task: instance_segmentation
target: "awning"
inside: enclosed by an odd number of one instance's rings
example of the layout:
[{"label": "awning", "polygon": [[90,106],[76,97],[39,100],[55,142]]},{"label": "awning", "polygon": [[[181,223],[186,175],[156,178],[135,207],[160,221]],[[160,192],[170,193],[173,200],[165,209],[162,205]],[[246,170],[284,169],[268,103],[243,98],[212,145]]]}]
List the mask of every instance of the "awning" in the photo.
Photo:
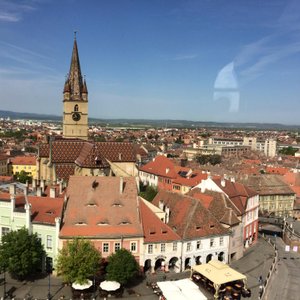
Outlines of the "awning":
[{"label": "awning", "polygon": [[196,272],[201,274],[214,283],[214,284],[219,285],[239,280],[243,280],[244,282],[248,279],[247,278],[246,276],[229,267],[228,265],[216,260],[212,260],[207,263],[208,264],[197,265],[192,267],[192,271]]},{"label": "awning", "polygon": [[157,282],[157,284],[160,289],[167,300],[188,300],[192,299],[203,300],[207,300],[207,297],[200,291],[198,286],[189,279],[181,279],[183,280]]},{"label": "awning", "polygon": [[90,288],[92,285],[93,284],[91,280],[87,280],[87,282],[83,284],[78,283],[76,282],[72,283],[72,288],[76,290],[84,290]]}]

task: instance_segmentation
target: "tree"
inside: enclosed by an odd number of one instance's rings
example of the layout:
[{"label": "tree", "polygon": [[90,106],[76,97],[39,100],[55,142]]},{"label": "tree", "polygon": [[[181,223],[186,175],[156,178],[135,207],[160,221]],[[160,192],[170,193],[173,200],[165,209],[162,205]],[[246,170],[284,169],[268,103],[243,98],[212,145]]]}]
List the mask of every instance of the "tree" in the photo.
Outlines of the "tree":
[{"label": "tree", "polygon": [[141,192],[138,194],[142,197],[147,200],[151,202],[153,200],[157,193],[158,192],[157,189],[151,186],[141,187]]},{"label": "tree", "polygon": [[108,265],[106,269],[107,273],[106,275],[106,279],[116,281],[122,284],[125,284],[131,279],[138,274],[139,269],[139,265],[134,257],[131,253],[131,252],[126,249],[122,248],[109,256],[108,261]]},{"label": "tree", "polygon": [[215,155],[211,155],[209,158],[209,162],[213,165],[220,164],[221,162],[221,156],[217,154],[213,154]]},{"label": "tree", "polygon": [[73,241],[68,241],[60,251],[57,260],[56,269],[57,267],[57,273],[63,277],[64,281],[70,283],[77,282],[81,284],[85,283],[89,277],[91,277],[95,275],[100,265],[101,259],[101,254],[94,246],[90,241],[77,238],[76,237]]},{"label": "tree", "polygon": [[294,156],[295,154],[295,153],[299,150],[290,146],[287,147],[283,148],[280,150],[279,151],[280,154],[289,155],[290,155]]},{"label": "tree", "polygon": [[12,277],[19,279],[23,279],[30,275],[34,275],[42,270],[42,263],[45,256],[45,252],[42,244],[36,233],[34,234],[30,234],[27,229],[23,228],[17,231],[12,231],[8,233],[2,237],[2,243],[0,246],[0,257],[2,268],[4,268],[10,273]]},{"label": "tree", "polygon": [[207,155],[199,155],[196,157],[196,161],[201,165],[204,165],[208,163],[209,160]]},{"label": "tree", "polygon": [[32,181],[32,176],[29,176],[27,172],[23,170],[21,172],[16,175],[17,180],[22,183],[26,183],[27,180],[30,184]]}]

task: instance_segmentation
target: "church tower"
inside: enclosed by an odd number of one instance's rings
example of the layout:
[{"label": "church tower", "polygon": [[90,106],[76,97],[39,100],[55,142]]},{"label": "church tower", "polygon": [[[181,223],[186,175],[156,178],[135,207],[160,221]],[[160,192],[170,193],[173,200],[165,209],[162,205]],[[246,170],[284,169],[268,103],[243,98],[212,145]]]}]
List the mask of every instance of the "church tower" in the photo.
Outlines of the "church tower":
[{"label": "church tower", "polygon": [[77,44],[76,35],[75,35],[72,55],[70,68],[69,73],[65,82],[63,94],[63,138],[77,138],[87,140],[88,138],[88,93],[85,79],[82,78]]}]

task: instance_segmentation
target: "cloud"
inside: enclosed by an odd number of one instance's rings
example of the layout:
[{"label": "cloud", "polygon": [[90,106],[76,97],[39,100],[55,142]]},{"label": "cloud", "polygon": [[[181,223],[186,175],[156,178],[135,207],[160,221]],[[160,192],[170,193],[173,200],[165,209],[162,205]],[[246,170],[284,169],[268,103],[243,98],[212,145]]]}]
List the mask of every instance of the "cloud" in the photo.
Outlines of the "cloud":
[{"label": "cloud", "polygon": [[15,14],[10,13],[2,12],[0,14],[0,21],[9,22],[17,22],[21,19]]},{"label": "cloud", "polygon": [[282,14],[276,22],[276,26],[273,27],[274,31],[270,34],[255,41],[243,47],[234,59],[235,66],[241,76],[240,81],[244,82],[248,82],[262,75],[268,67],[283,59],[300,52],[300,44],[299,40],[300,32],[300,26],[298,25],[300,20],[300,9],[298,1],[291,1]]},{"label": "cloud", "polygon": [[14,76],[17,78],[22,75],[28,75],[29,77],[40,76],[44,77],[46,73],[47,74],[53,74],[57,76],[56,70],[51,67],[51,58],[35,51],[22,47],[8,43],[4,42],[0,42],[0,62],[1,66],[0,71],[0,75],[6,74],[11,77]]},{"label": "cloud", "polygon": [[17,1],[12,0],[8,1],[7,0],[4,0],[0,1],[0,22],[17,22],[21,21],[24,14],[25,13],[29,11],[32,11],[36,9],[36,1],[32,0],[22,0],[17,2]]}]

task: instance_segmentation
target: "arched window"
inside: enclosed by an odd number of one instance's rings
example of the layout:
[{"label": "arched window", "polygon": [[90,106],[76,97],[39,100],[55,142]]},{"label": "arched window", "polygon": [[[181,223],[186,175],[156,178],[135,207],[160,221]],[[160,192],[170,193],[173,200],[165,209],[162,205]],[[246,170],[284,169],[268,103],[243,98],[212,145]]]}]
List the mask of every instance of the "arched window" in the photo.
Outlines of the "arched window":
[{"label": "arched window", "polygon": [[74,107],[74,111],[77,112],[78,111],[78,107],[77,103]]}]

